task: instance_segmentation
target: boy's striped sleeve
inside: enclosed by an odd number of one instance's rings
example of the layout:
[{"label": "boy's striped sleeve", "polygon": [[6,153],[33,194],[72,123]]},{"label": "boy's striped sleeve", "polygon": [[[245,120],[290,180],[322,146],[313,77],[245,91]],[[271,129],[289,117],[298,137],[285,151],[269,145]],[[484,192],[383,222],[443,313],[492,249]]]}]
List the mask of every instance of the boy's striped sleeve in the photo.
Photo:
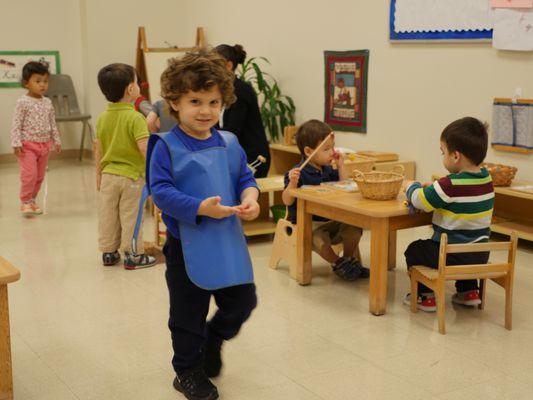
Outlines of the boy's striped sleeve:
[{"label": "boy's striped sleeve", "polygon": [[406,193],[409,200],[415,208],[428,212],[430,212],[436,209],[441,208],[453,201],[446,193],[447,188],[451,188],[451,180],[447,177],[443,177],[431,185],[424,188],[422,186],[418,181],[410,185]]}]

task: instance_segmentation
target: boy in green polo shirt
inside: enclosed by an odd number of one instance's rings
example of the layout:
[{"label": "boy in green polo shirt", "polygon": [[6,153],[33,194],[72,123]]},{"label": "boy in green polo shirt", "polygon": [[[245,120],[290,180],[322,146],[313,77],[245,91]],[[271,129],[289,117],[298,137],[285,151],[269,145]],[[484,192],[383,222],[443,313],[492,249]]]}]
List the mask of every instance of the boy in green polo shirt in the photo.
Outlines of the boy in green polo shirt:
[{"label": "boy in green polo shirt", "polygon": [[120,260],[119,247],[124,253],[124,268],[129,269],[145,268],[155,265],[155,258],[144,254],[142,235],[142,228],[139,233],[138,248],[139,254],[132,254],[131,244],[138,210],[138,206],[144,184],[145,158],[149,133],[146,121],[142,115],[135,111],[133,103],[140,95],[135,69],[131,65],[115,63],[102,68],[98,74],[98,83],[109,104],[108,109],[101,114],[97,121],[96,160],[96,187],[98,192],[99,250],[103,253],[102,260],[105,267],[117,264]]}]

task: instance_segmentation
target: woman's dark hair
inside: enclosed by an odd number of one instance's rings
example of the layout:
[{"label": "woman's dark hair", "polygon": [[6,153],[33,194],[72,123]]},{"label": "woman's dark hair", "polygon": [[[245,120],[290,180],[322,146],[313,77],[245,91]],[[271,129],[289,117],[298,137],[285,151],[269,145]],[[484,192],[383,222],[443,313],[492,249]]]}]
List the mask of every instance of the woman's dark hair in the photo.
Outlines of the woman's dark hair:
[{"label": "woman's dark hair", "polygon": [[221,44],[215,48],[215,51],[225,58],[227,61],[231,61],[233,65],[233,72],[237,68],[238,64],[243,64],[246,58],[247,53],[240,44],[235,44],[234,46],[230,46],[225,44]]},{"label": "woman's dark hair", "polygon": [[44,75],[49,75],[49,68],[47,64],[40,62],[30,61],[23,66],[22,73],[22,83],[28,82],[33,74]]},{"label": "woman's dark hair", "polygon": [[445,143],[448,152],[458,151],[468,158],[473,164],[478,165],[482,163],[486,156],[488,144],[487,124],[482,123],[480,120],[472,117],[464,117],[449,124],[443,131],[441,135],[440,140]]},{"label": "woman's dark hair", "polygon": [[98,74],[98,83],[100,88],[107,100],[114,103],[119,101],[124,95],[126,89],[131,83],[135,82],[136,72],[132,66],[120,63],[115,63],[106,66],[101,69]]}]

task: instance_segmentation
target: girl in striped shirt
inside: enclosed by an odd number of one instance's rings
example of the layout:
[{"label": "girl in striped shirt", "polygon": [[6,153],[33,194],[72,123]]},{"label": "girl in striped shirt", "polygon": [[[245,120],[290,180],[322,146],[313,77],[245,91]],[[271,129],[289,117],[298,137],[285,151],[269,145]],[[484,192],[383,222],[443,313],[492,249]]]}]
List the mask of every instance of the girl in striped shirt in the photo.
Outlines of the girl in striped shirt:
[{"label": "girl in striped shirt", "polygon": [[[437,269],[441,233],[447,233],[449,243],[471,243],[488,241],[494,202],[494,191],[491,177],[486,169],[479,167],[486,155],[488,144],[487,126],[475,118],[466,117],[450,123],[442,133],[440,139],[440,147],[443,159],[443,164],[450,174],[430,184],[423,185],[418,182],[405,182],[406,196],[414,207],[426,212],[433,212],[432,224],[434,232],[431,239],[416,241],[410,244],[404,253],[408,268],[414,265],[422,265]],[[453,303],[470,306],[481,304],[477,280],[456,281],[457,292],[452,298]],[[447,265],[483,264],[488,262],[489,252],[480,253],[460,253],[447,255]],[[424,311],[432,312],[436,311],[436,304],[433,292],[423,285],[419,285],[418,308]],[[410,294],[406,294],[404,303],[410,305]]]},{"label": "girl in striped shirt", "polygon": [[42,210],[37,206],[35,201],[44,178],[50,149],[54,147],[57,152],[61,152],[61,144],[58,130],[56,125],[54,109],[51,100],[43,96],[48,89],[48,81],[49,73],[47,64],[32,61],[24,65],[22,73],[22,85],[29,91],[18,99],[14,113],[11,134],[11,142],[20,167],[20,174],[21,186],[20,190],[21,212],[25,216],[42,214]]}]

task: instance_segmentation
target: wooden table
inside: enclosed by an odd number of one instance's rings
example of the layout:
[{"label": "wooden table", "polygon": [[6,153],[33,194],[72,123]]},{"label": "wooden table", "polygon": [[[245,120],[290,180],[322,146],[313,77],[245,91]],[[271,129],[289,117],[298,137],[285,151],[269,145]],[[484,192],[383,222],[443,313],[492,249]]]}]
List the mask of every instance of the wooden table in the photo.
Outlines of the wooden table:
[{"label": "wooden table", "polygon": [[358,193],[348,193],[332,189],[326,190],[320,186],[320,189],[312,188],[291,189],[291,194],[298,200],[297,221],[297,265],[296,278],[301,285],[311,284],[312,274],[311,256],[312,252],[312,214],[371,230],[371,249],[369,299],[369,311],[375,315],[385,314],[386,310],[387,288],[387,277],[388,267],[394,267],[396,260],[396,230],[431,224],[431,214],[420,213],[410,216],[407,208],[404,204],[405,197],[401,194],[396,200],[384,201],[378,201],[365,199]]},{"label": "wooden table", "polygon": [[8,298],[7,284],[16,281],[20,278],[20,272],[6,260],[0,257],[0,400],[9,400],[13,399],[12,369],[11,356],[10,333],[9,317]]}]

